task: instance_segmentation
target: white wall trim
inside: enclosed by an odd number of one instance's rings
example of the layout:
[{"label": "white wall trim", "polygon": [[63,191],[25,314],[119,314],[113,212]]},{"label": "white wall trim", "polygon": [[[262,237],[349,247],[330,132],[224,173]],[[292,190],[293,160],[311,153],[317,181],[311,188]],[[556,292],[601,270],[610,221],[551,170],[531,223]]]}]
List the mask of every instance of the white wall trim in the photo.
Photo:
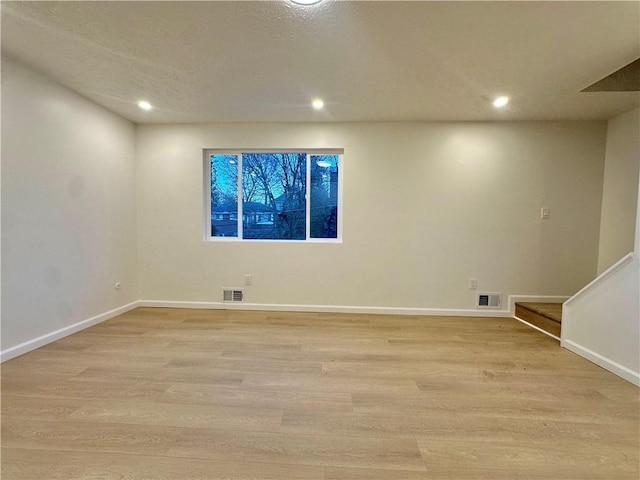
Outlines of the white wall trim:
[{"label": "white wall trim", "polygon": [[354,313],[375,314],[408,315],[453,316],[484,317],[511,317],[507,310],[465,309],[443,309],[423,308],[390,307],[356,306],[314,305],[288,304],[275,304],[212,302],[169,301],[155,300],[142,300],[138,302],[138,306],[143,307],[178,308],[211,309],[248,310],[283,311],[326,313]]},{"label": "white wall trim", "polygon": [[541,303],[564,303],[571,297],[567,296],[546,296],[524,295],[510,295],[508,298],[508,305],[509,311],[511,316],[515,316],[515,303],[518,302]]},{"label": "white wall trim", "polygon": [[570,340],[564,339],[561,342],[561,346],[587,359],[605,369],[640,387],[640,373],[634,371],[624,366],[619,364],[614,361],[595,352]]},{"label": "white wall trim", "polygon": [[574,295],[570,299],[566,301],[566,305],[569,306],[579,298],[596,286],[605,282],[608,278],[612,276],[634,260],[635,256],[634,252],[630,252],[598,276]]},{"label": "white wall trim", "polygon": [[137,307],[139,302],[136,301],[106,312],[38,337],[1,351],[0,352],[0,362],[6,361],[38,348],[62,338],[117,316],[127,312]]},{"label": "white wall trim", "polygon": [[544,334],[553,338],[558,341],[562,340],[558,337],[522,319],[514,315],[514,318],[522,323],[523,323],[532,328]]}]

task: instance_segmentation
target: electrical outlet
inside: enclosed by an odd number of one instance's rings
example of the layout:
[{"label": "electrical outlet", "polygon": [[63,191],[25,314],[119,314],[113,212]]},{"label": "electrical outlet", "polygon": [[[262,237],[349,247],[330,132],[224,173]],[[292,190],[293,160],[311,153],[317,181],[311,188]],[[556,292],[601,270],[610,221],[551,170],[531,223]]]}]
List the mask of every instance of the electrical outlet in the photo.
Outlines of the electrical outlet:
[{"label": "electrical outlet", "polygon": [[245,275],[244,278],[244,285],[247,286],[251,286],[253,281],[252,276],[253,275]]},{"label": "electrical outlet", "polygon": [[470,278],[469,280],[468,287],[470,290],[474,290],[477,289],[477,279],[475,278]]}]

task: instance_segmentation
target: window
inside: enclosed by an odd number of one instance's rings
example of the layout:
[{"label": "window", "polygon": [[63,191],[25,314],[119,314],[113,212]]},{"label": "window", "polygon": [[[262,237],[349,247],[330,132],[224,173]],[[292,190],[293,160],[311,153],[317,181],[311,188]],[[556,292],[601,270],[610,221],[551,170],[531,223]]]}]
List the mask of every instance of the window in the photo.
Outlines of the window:
[{"label": "window", "polygon": [[216,239],[326,241],[335,241],[341,239],[341,165],[342,151],[335,150],[293,151],[227,151],[205,150],[206,218],[206,237]]}]

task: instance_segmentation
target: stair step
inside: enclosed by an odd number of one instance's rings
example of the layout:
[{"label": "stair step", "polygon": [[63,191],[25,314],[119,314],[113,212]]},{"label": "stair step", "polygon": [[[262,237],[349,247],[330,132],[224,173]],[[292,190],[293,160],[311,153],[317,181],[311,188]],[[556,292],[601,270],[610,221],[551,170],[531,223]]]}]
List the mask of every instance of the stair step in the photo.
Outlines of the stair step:
[{"label": "stair step", "polygon": [[515,310],[515,316],[557,337],[560,337],[561,329],[562,307],[562,303],[539,303],[517,302]]}]

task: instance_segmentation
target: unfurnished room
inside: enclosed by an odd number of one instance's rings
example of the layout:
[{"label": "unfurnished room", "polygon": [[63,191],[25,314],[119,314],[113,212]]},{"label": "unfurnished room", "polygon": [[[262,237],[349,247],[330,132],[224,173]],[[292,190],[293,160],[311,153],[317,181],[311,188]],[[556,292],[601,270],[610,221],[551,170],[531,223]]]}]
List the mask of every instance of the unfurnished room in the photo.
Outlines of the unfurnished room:
[{"label": "unfurnished room", "polygon": [[206,1],[1,1],[1,180],[0,459],[2,480],[419,480],[638,480],[640,474],[640,3],[636,1],[397,1],[302,0]]}]

